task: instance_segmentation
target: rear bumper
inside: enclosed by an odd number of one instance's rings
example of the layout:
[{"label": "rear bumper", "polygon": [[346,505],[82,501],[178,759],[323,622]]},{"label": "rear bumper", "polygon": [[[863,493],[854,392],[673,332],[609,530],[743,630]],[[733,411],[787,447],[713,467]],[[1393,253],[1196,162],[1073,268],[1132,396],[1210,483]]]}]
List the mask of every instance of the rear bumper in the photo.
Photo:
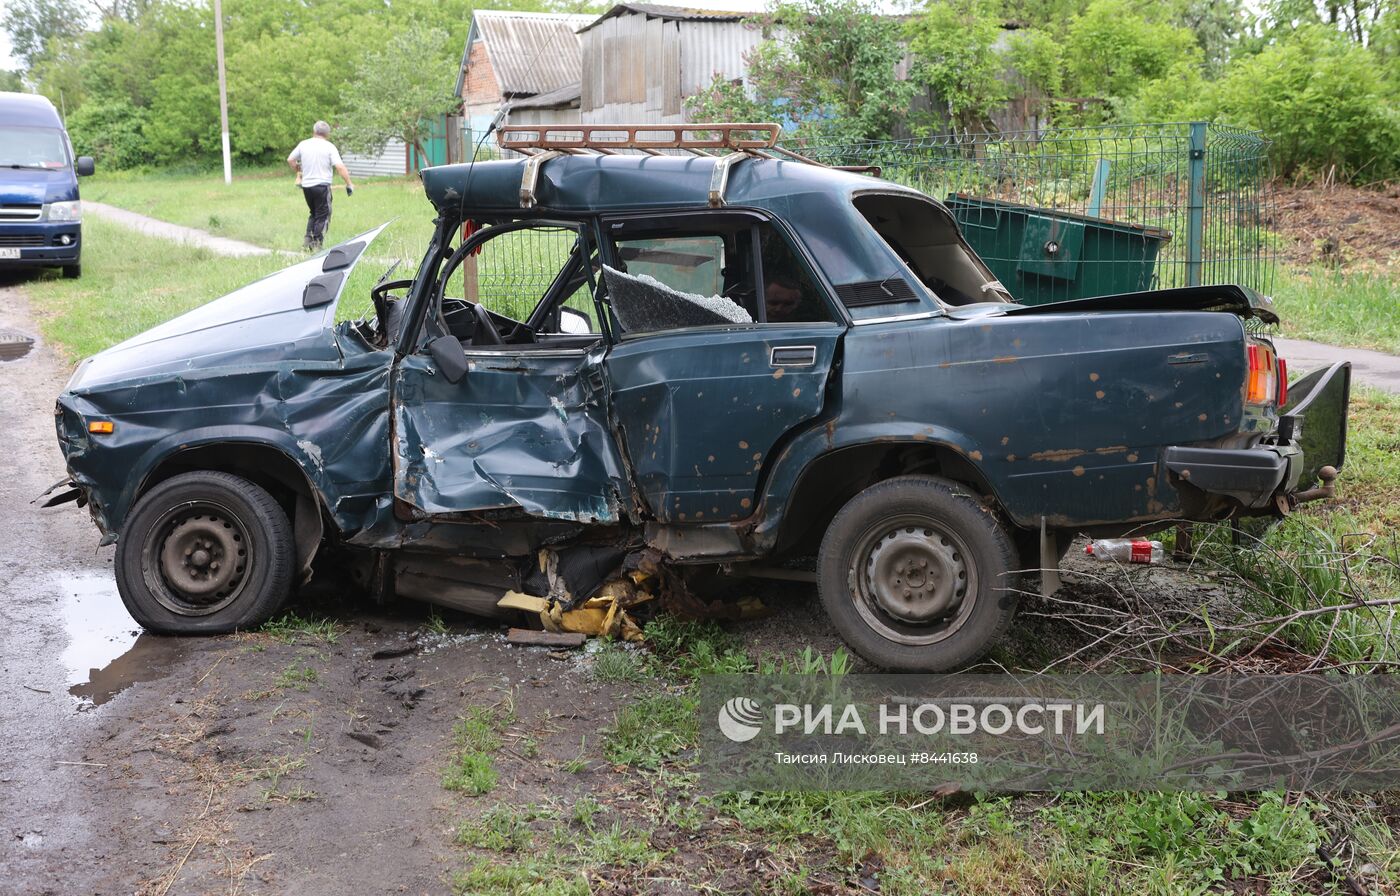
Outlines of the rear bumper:
[{"label": "rear bumper", "polygon": [[76,264],[80,261],[82,243],[80,223],[17,222],[0,224],[0,256],[18,253],[18,258],[0,258],[0,269],[44,267],[53,267]]},{"label": "rear bumper", "polygon": [[[1224,506],[1248,516],[1252,513],[1285,512],[1298,502],[1317,495],[1303,494],[1328,477],[1319,473],[1327,466],[1339,471],[1344,464],[1350,384],[1350,363],[1340,362],[1310,373],[1289,386],[1290,403],[1280,411],[1278,428],[1256,447],[1244,449],[1224,449],[1181,446],[1166,448],[1163,460],[1173,482],[1185,497],[1228,499]],[[1184,508],[1222,503],[1183,500]]]}]

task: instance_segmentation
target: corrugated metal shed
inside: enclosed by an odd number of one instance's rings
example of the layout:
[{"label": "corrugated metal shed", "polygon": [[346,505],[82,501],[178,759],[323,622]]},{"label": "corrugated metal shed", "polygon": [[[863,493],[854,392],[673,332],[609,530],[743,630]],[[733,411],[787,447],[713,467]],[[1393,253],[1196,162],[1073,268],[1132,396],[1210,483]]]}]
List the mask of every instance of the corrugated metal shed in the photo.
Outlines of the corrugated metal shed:
[{"label": "corrugated metal shed", "polygon": [[581,60],[577,30],[595,20],[592,16],[548,13],[478,10],[474,14],[457,81],[456,94],[461,97],[472,46],[476,40],[484,41],[500,92],[504,96],[527,96],[548,92],[578,81]]},{"label": "corrugated metal shed", "polygon": [[[708,87],[716,75],[726,79],[739,79],[747,75],[746,55],[763,40],[762,30],[744,23],[749,16],[739,11],[629,3],[615,6],[580,33],[583,59],[580,92],[581,120],[586,123],[642,122],[675,123],[685,121],[684,100]],[[757,10],[763,7],[748,0],[729,0],[733,4],[747,3]]]},{"label": "corrugated metal shed", "polygon": [[401,176],[405,175],[407,155],[405,145],[402,141],[394,139],[388,142],[380,153],[373,155],[346,152],[342,154],[342,159],[350,173],[355,177],[378,176]]}]

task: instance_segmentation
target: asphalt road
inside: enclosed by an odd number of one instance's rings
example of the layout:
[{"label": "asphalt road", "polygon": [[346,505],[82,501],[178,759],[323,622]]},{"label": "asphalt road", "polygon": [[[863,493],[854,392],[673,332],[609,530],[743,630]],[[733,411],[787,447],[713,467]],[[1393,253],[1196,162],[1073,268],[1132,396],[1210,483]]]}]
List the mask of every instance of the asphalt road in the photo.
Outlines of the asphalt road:
[{"label": "asphalt road", "polygon": [[1353,382],[1400,394],[1400,357],[1370,350],[1340,347],[1303,340],[1276,338],[1274,344],[1289,365],[1290,379],[1299,373],[1340,361],[1351,361]]}]

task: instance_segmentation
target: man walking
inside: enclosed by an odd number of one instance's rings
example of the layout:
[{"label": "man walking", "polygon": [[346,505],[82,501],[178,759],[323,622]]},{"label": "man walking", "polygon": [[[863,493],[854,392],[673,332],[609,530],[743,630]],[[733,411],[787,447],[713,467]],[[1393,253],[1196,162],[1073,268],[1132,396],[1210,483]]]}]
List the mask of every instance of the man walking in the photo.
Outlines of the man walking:
[{"label": "man walking", "polygon": [[334,173],[338,173],[345,183],[348,195],[354,194],[350,175],[335,145],[329,141],[330,125],[324,121],[317,121],[313,128],[313,136],[300,142],[286,159],[297,175],[296,183],[301,187],[309,211],[304,245],[307,250],[316,251],[321,247],[331,214],[331,186]]}]

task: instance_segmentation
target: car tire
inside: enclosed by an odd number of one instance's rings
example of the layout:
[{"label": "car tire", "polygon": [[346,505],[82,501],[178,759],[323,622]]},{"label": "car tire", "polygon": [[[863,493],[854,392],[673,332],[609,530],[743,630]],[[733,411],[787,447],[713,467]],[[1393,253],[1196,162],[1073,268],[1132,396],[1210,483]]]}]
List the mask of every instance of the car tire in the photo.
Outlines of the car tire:
[{"label": "car tire", "polygon": [[222,472],[201,471],[182,474],[161,482],[141,497],[127,518],[118,541],[115,568],[118,590],[130,615],[147,630],[159,634],[215,634],[250,628],[265,622],[282,606],[291,591],[296,565],[294,534],[286,513],[267,491],[243,478]]},{"label": "car tire", "polygon": [[818,591],[827,614],[850,648],[874,665],[894,671],[937,672],[959,668],[978,660],[1010,626],[1019,596],[1016,555],[1011,538],[995,511],[961,484],[930,476],[904,476],[880,482],[857,494],[836,514],[822,541],[818,567]]},{"label": "car tire", "polygon": [[81,277],[82,268],[80,263],[71,265],[66,265],[62,267],[62,275],[64,279],[76,279]]}]

